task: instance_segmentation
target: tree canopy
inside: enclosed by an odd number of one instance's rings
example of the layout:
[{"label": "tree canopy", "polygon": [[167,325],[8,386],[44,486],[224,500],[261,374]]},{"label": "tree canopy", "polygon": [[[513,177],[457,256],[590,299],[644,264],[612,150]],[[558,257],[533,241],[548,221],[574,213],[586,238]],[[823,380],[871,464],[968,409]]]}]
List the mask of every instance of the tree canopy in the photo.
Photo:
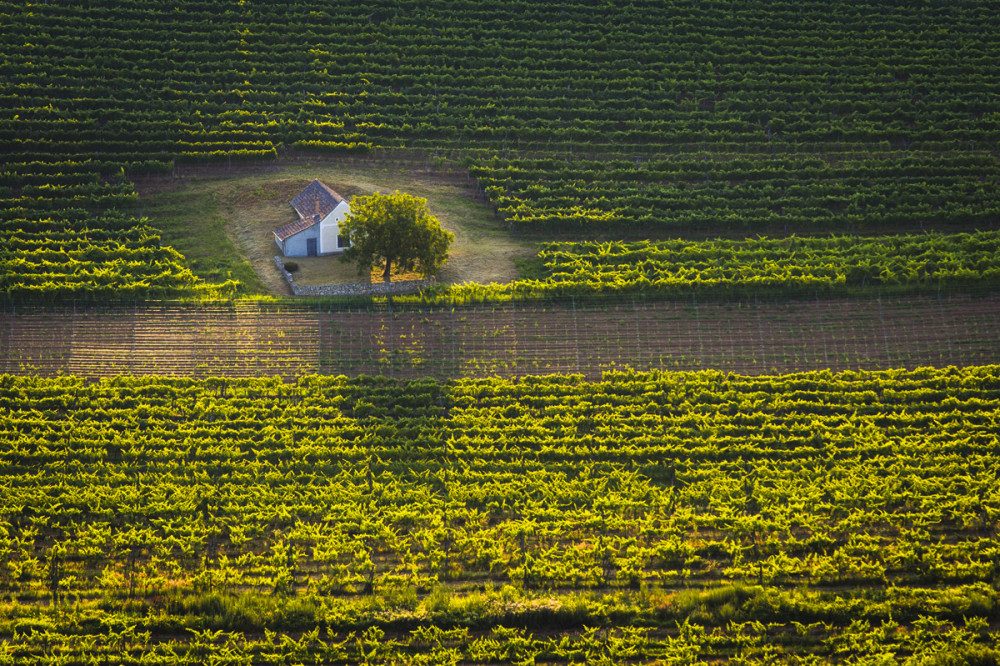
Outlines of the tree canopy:
[{"label": "tree canopy", "polygon": [[375,194],[355,197],[350,204],[350,212],[341,224],[341,233],[349,238],[351,244],[344,254],[344,260],[357,263],[360,272],[370,271],[375,266],[384,263],[383,280],[390,281],[391,269],[415,270],[425,277],[432,276],[447,258],[447,253],[455,235],[442,229],[438,220],[429,212],[426,199],[397,191],[390,194]]}]

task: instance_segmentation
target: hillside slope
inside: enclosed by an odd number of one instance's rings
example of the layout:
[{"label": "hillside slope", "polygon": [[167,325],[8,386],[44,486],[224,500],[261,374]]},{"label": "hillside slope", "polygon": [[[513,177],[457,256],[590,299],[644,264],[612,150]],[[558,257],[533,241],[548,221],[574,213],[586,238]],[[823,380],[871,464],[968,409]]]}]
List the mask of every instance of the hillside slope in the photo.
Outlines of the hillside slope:
[{"label": "hillside slope", "polygon": [[[27,297],[82,296],[88,289],[143,295],[191,290],[176,258],[156,246],[155,232],[146,230],[127,191],[107,184],[107,177],[170,171],[175,161],[269,160],[286,150],[380,154],[384,147],[418,150],[430,165],[447,159],[468,166],[510,229],[550,234],[658,235],[708,229],[812,232],[995,228],[1000,218],[998,143],[1000,136],[1000,20],[989,3],[735,2],[544,3],[510,2],[488,7],[470,0],[443,2],[364,3],[128,2],[105,5],[0,3],[0,155],[4,290]],[[131,262],[137,244],[160,269],[148,275]]]}]

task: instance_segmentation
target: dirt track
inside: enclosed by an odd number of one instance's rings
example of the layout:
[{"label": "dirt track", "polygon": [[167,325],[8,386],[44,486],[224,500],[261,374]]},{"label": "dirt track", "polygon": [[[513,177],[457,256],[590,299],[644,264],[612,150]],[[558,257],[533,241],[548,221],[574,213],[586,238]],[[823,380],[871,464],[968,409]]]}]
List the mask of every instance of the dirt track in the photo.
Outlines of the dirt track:
[{"label": "dirt track", "polygon": [[0,371],[11,373],[74,374],[94,377],[121,374],[157,374],[195,376],[295,376],[302,373],[345,374],[381,374],[399,377],[504,376],[577,372],[593,378],[615,368],[686,370],[711,368],[748,375],[828,368],[832,370],[987,364],[1000,362],[1000,293],[982,296],[911,297],[899,299],[809,300],[774,303],[738,302],[645,302],[627,298],[601,305],[559,304],[520,304],[449,309],[369,309],[346,311],[320,311],[296,305],[145,306],[136,308],[35,310],[0,313]]}]

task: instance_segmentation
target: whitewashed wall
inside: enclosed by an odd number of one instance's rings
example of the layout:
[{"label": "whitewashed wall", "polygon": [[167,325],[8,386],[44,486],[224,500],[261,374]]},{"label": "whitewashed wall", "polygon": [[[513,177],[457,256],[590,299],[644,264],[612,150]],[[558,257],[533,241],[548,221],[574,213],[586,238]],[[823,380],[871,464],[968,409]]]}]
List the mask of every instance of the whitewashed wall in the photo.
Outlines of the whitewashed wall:
[{"label": "whitewashed wall", "polygon": [[340,224],[349,212],[349,203],[346,201],[342,201],[320,223],[320,245],[319,252],[322,254],[328,254],[342,252],[344,248],[338,248],[337,243],[337,237],[340,231]]}]

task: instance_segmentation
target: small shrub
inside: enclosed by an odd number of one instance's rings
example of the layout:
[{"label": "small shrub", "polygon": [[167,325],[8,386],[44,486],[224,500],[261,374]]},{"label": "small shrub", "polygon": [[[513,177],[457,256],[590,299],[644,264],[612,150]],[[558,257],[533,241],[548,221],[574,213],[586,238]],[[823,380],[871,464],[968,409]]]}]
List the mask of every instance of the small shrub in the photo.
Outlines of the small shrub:
[{"label": "small shrub", "polygon": [[748,615],[743,605],[755,602],[759,596],[760,588],[746,588],[738,585],[703,589],[696,589],[680,591],[661,601],[657,604],[658,613],[663,617],[686,618],[694,622],[717,625],[733,620],[740,620]]},{"label": "small shrub", "polygon": [[13,626],[14,631],[22,633],[33,633],[37,632],[44,633],[57,631],[57,626],[51,619],[38,617],[39,618],[24,618],[16,620]]},{"label": "small shrub", "polygon": [[295,261],[284,262],[285,270],[289,273],[296,273],[299,269],[299,265]]}]

